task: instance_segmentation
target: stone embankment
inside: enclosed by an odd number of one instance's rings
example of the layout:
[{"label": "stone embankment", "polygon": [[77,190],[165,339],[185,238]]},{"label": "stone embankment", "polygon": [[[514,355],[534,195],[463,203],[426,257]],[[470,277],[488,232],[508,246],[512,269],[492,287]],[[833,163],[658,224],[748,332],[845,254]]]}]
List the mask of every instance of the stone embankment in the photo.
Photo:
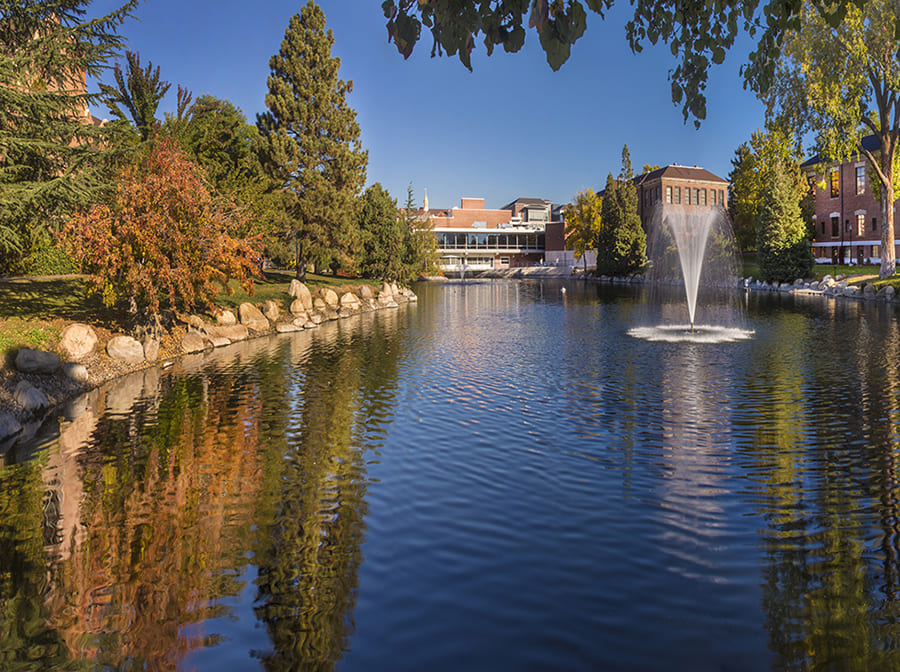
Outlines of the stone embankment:
[{"label": "stone embankment", "polygon": [[412,290],[384,282],[379,292],[366,284],[340,294],[327,286],[313,291],[294,279],[290,286],[291,303],[287,311],[271,300],[259,306],[249,303],[242,303],[236,313],[220,308],[212,316],[176,315],[173,324],[167,329],[152,328],[138,329],[134,335],[118,334],[101,343],[97,331],[91,325],[79,323],[68,324],[61,332],[57,352],[19,349],[11,365],[0,370],[0,454],[29,426],[35,428],[46,414],[67,400],[116,377],[135,370],[164,363],[181,355],[220,347],[251,338],[316,328],[324,322],[382,309],[397,308],[400,304],[418,301]]},{"label": "stone embankment", "polygon": [[[814,295],[818,295],[835,298],[842,297],[900,304],[900,298],[893,287],[889,285],[878,288],[873,282],[853,282],[845,276],[840,274],[836,276],[826,275],[821,281],[797,279],[790,283],[765,282],[751,278],[736,278],[732,283],[722,283],[721,288],[736,287],[743,290]],[[627,277],[591,276],[587,279],[595,282],[617,284],[643,284],[647,282],[674,285],[680,285],[684,282],[679,278],[649,279],[639,273]]]}]

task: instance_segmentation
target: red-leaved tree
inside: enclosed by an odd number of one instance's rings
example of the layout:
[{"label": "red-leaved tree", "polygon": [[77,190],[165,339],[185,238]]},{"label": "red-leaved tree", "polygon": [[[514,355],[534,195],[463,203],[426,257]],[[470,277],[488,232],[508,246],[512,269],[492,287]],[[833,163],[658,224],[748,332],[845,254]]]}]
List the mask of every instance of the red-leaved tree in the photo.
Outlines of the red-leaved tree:
[{"label": "red-leaved tree", "polygon": [[126,300],[131,313],[144,309],[155,315],[162,307],[188,309],[198,305],[209,308],[220,288],[227,291],[229,279],[239,279],[248,291],[252,291],[252,277],[258,274],[258,252],[248,241],[236,239],[229,235],[240,223],[209,189],[201,171],[173,141],[165,140],[154,147],[144,159],[122,170],[116,195],[109,204],[97,204],[89,211],[73,218],[65,227],[64,240],[73,258],[90,277],[90,284],[101,293],[104,303],[109,307]]}]

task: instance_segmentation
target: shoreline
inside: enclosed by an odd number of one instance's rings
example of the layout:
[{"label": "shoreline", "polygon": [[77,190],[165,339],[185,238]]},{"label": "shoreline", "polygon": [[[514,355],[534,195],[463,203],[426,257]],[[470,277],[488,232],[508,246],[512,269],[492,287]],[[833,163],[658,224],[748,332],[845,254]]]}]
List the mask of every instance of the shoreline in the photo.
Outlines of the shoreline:
[{"label": "shoreline", "polygon": [[[165,370],[185,356],[214,350],[234,343],[316,328],[322,323],[344,319],[363,313],[397,308],[404,303],[415,303],[418,298],[411,290],[398,288],[396,284],[383,283],[379,292],[369,285],[361,285],[353,292],[348,291],[340,296],[331,288],[318,288],[313,294],[304,284],[291,282],[291,309],[283,312],[270,300],[265,305],[241,304],[240,317],[228,310],[219,308],[217,316],[186,315],[177,317],[169,327],[161,332],[157,341],[158,351],[154,357],[131,362],[113,358],[107,351],[108,342],[120,334],[113,334],[98,341],[87,356],[67,360],[61,356],[59,364],[52,372],[21,371],[12,356],[0,369],[0,461],[17,442],[33,434],[51,415],[60,413],[69,402],[110,382],[136,372],[151,369]],[[17,399],[17,389],[23,381],[43,395],[45,402],[29,409]],[[75,380],[64,371],[71,363],[83,366],[83,380]],[[245,306],[250,306],[249,317],[243,319]]]}]

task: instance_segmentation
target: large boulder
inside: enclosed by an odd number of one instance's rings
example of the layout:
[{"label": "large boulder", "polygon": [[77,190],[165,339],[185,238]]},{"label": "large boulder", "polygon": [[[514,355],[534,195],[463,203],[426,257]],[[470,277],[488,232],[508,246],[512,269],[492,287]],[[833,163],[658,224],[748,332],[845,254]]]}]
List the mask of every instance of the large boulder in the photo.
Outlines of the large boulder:
[{"label": "large boulder", "polygon": [[189,332],[182,338],[181,345],[183,352],[189,353],[202,352],[206,347],[206,339],[200,335],[194,332]]},{"label": "large boulder", "polygon": [[0,412],[0,440],[4,440],[17,434],[22,431],[22,426],[14,416],[7,412]]},{"label": "large boulder", "polygon": [[268,300],[264,303],[262,311],[265,317],[272,322],[277,322],[281,312],[279,307],[275,301],[271,300]]},{"label": "large boulder", "polygon": [[49,400],[45,394],[26,380],[22,380],[17,385],[14,392],[14,398],[18,404],[22,406],[27,411],[34,411],[39,409],[48,407],[50,404]]},{"label": "large boulder", "polygon": [[143,345],[131,336],[119,335],[110,339],[106,347],[107,353],[112,359],[132,364],[139,364],[145,362],[144,350]]},{"label": "large boulder", "polygon": [[368,285],[364,284],[359,286],[358,292],[361,299],[374,299],[374,293],[372,287]]},{"label": "large boulder", "polygon": [[31,373],[52,374],[60,367],[61,361],[59,356],[54,353],[23,348],[18,351],[15,361],[15,365],[17,370],[24,373]]},{"label": "large boulder", "polygon": [[306,285],[293,278],[290,284],[289,292],[292,297],[300,300],[305,310],[310,311],[313,305],[312,296]]},{"label": "large boulder", "polygon": [[307,313],[311,308],[312,305],[310,301],[310,306],[311,307],[307,308],[301,299],[296,299],[291,303],[289,311],[292,315],[297,316],[303,315]]},{"label": "large boulder", "polygon": [[253,331],[260,332],[268,332],[270,328],[269,321],[257,307],[252,304],[244,302],[240,305],[239,310],[241,324]]},{"label": "large boulder", "polygon": [[227,339],[231,342],[246,340],[249,336],[249,332],[246,326],[239,324],[225,326],[211,327],[207,329],[207,333],[210,338],[223,338]]},{"label": "large boulder", "polygon": [[70,360],[79,361],[92,352],[98,342],[98,338],[93,328],[89,325],[81,323],[74,323],[65,327],[60,334],[60,341],[59,346],[64,355]]},{"label": "large boulder", "polygon": [[158,340],[148,336],[143,339],[142,344],[146,361],[151,362],[155,362],[158,358],[160,344]]},{"label": "large boulder", "polygon": [[320,290],[320,295],[327,307],[336,310],[339,306],[339,297],[335,291],[327,287]]},{"label": "large boulder", "polygon": [[340,298],[340,308],[342,313],[355,313],[360,311],[361,302],[358,296],[349,292],[345,292]]},{"label": "large boulder", "polygon": [[388,296],[392,296],[393,292],[392,287],[390,283],[384,282],[379,293],[381,295]]},{"label": "large boulder", "polygon": [[299,326],[292,322],[280,322],[275,325],[276,331],[279,333],[285,333],[294,332],[302,330],[302,326]]},{"label": "large boulder", "polygon": [[87,369],[83,364],[76,362],[70,362],[63,365],[63,372],[67,377],[75,382],[82,383],[88,382],[89,378],[89,374]]},{"label": "large boulder", "polygon": [[237,323],[237,318],[231,310],[224,310],[224,309],[216,312],[215,316],[218,324],[220,325],[227,326],[233,325]]},{"label": "large boulder", "polygon": [[863,289],[863,294],[866,299],[874,299],[877,293],[877,289],[875,285],[871,283],[867,283]]}]

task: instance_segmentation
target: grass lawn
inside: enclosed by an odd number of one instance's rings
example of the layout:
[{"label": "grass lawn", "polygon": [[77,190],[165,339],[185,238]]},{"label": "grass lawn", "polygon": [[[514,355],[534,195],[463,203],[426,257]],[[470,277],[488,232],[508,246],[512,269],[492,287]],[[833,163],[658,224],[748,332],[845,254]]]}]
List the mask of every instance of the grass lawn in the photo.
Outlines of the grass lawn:
[{"label": "grass lawn", "polygon": [[[821,280],[827,275],[844,275],[850,284],[861,284],[871,282],[879,288],[889,284],[900,290],[900,274],[883,280],[878,279],[880,269],[879,265],[849,265],[817,264],[813,268],[813,277],[817,280]],[[748,277],[759,278],[759,268],[755,253],[743,253],[740,258],[741,264],[741,277]]]},{"label": "grass lawn", "polygon": [[[127,331],[128,316],[124,310],[104,307],[98,294],[86,295],[85,280],[77,276],[53,278],[19,278],[0,281],[0,363],[20,347],[54,350],[61,329],[71,322],[84,322],[111,333]],[[257,305],[271,299],[286,311],[290,307],[289,285],[295,274],[287,271],[266,271],[263,278],[254,281],[254,294],[248,297],[236,281],[232,283],[233,295],[220,294],[215,303],[224,308],[235,309],[242,303],[248,301]],[[313,291],[322,286],[331,287],[337,291],[366,283],[380,289],[380,281],[307,274],[306,284]]]}]

